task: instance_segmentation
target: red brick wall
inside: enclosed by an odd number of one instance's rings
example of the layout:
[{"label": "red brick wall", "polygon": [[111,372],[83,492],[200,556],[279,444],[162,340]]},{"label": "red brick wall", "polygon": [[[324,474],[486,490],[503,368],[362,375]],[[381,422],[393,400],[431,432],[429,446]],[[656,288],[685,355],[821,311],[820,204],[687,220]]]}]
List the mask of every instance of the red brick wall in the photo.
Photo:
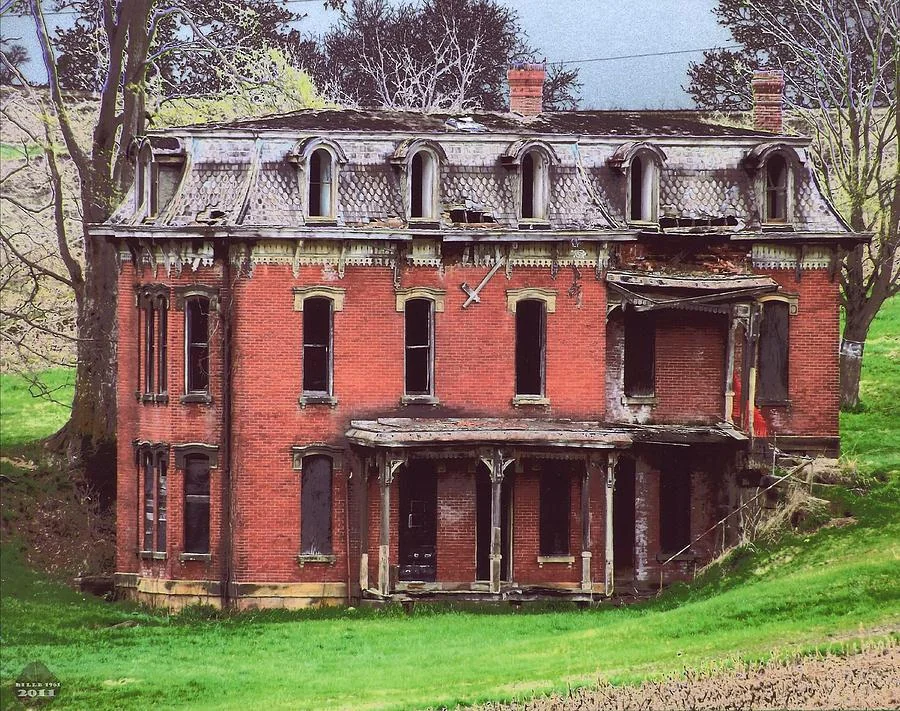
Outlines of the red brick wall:
[{"label": "red brick wall", "polygon": [[487,475],[470,473],[458,464],[461,460],[452,460],[448,463],[447,472],[438,474],[437,489],[438,508],[437,535],[437,577],[438,581],[463,582],[475,581],[476,569],[476,520],[475,477]]}]

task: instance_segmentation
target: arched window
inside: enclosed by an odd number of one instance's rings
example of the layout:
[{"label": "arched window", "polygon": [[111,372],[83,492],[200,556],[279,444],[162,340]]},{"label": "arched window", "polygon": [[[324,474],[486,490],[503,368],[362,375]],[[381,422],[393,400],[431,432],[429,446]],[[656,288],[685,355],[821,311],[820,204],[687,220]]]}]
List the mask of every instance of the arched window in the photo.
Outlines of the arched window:
[{"label": "arched window", "polygon": [[309,217],[322,217],[329,218],[334,216],[334,162],[331,154],[326,148],[317,148],[312,153],[309,159],[308,176],[308,190],[307,213]]},{"label": "arched window", "polygon": [[776,153],[767,160],[765,166],[765,222],[788,222],[788,165],[783,155]]},{"label": "arched window", "polygon": [[135,206],[136,212],[144,212],[151,216],[155,214],[155,205],[151,205],[152,202],[151,197],[154,191],[151,190],[152,180],[151,174],[153,163],[153,158],[150,143],[145,143],[138,152],[138,159],[136,167]]},{"label": "arched window", "polygon": [[535,299],[524,299],[516,303],[516,341],[515,345],[516,381],[516,396],[542,397],[544,393],[544,380],[546,321],[546,309],[544,301]]},{"label": "arched window", "polygon": [[204,296],[190,296],[185,299],[185,394],[204,394],[209,392],[209,330],[210,299]]},{"label": "arched window", "polygon": [[644,152],[637,155],[633,158],[630,165],[629,188],[629,220],[633,222],[656,222],[658,211],[658,165],[651,154]]},{"label": "arched window", "polygon": [[184,458],[184,553],[206,554],[210,553],[210,461],[206,455],[189,455]]},{"label": "arched window", "polygon": [[315,556],[330,555],[332,551],[332,459],[326,455],[314,454],[302,458],[301,493],[301,556]]},{"label": "arched window", "polygon": [[410,186],[410,219],[435,219],[437,214],[437,204],[438,162],[435,156],[428,150],[419,150],[414,154],[410,163]]},{"label": "arched window", "polygon": [[434,303],[429,299],[416,298],[405,301],[405,395],[410,396],[434,395],[433,377],[434,335],[433,331],[434,315]]},{"label": "arched window", "polygon": [[303,303],[303,396],[326,397],[331,396],[333,379],[332,366],[332,347],[333,335],[332,320],[333,304],[331,299],[323,297],[308,297]]},{"label": "arched window", "polygon": [[789,362],[789,325],[790,303],[779,299],[766,300],[762,305],[759,340],[758,377],[757,381],[756,400],[758,404],[773,404],[786,403],[789,398],[788,380]]},{"label": "arched window", "polygon": [[143,402],[154,401],[167,401],[167,326],[168,288],[162,285],[146,285],[139,288],[137,297],[139,326],[138,345],[138,357],[139,393]]},{"label": "arched window", "polygon": [[546,219],[547,215],[548,181],[548,162],[541,152],[536,150],[530,150],[523,156],[521,163],[521,179],[520,214],[522,219]]}]

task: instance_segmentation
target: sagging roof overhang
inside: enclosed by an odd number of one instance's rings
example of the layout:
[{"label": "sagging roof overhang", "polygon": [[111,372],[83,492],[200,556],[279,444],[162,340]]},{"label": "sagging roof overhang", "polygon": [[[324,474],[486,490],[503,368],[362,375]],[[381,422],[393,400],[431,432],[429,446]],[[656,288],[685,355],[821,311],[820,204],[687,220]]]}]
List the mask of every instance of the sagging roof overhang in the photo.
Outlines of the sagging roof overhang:
[{"label": "sagging roof overhang", "polygon": [[699,306],[722,306],[777,291],[780,285],[771,277],[747,274],[709,275],[609,271],[605,278],[611,289],[617,293],[621,300],[632,305],[636,311],[651,311],[669,308],[695,308]]},{"label": "sagging roof overhang", "polygon": [[635,444],[648,443],[663,444],[738,443],[747,441],[748,437],[728,423],[712,425],[648,425],[610,424],[597,421],[549,420],[533,418],[382,418],[375,420],[353,420],[345,435],[351,444],[365,447],[407,450],[417,448],[442,447],[510,447],[604,449],[629,448]]}]

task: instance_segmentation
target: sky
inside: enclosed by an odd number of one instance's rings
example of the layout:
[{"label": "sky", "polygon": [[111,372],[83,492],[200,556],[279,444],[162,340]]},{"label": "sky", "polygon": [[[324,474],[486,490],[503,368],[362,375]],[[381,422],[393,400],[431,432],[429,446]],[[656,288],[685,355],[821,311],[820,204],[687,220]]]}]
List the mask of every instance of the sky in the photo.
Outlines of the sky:
[{"label": "sky", "polygon": [[[580,109],[659,109],[692,108],[691,100],[681,87],[687,83],[687,68],[690,62],[702,59],[702,53],[686,51],[729,45],[731,41],[728,31],[719,26],[712,11],[716,0],[497,0],[516,11],[531,45],[550,61],[595,60],[576,62],[583,85]],[[339,18],[338,12],[325,9],[323,0],[288,0],[290,9],[308,15],[299,25],[301,30],[315,34],[323,32]],[[37,56],[31,20],[4,15],[0,21],[0,31],[4,38],[17,37],[27,46],[32,57]],[[32,78],[40,77],[41,69],[33,62],[28,74]],[[56,16],[47,20],[70,21],[68,16]],[[681,53],[639,57],[632,56],[669,52]]]}]

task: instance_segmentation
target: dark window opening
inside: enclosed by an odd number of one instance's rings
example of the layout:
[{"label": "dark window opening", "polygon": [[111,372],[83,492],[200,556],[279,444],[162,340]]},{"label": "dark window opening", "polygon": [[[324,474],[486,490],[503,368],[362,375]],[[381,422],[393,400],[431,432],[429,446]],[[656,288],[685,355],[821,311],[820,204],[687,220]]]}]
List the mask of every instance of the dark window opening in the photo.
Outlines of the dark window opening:
[{"label": "dark window opening", "polygon": [[332,460],[323,454],[304,457],[302,464],[301,499],[301,555],[330,555],[332,551]]},{"label": "dark window opening", "polygon": [[143,480],[143,491],[144,497],[143,508],[142,551],[165,553],[167,541],[167,453],[156,451],[142,451],[140,458]]},{"label": "dark window opening", "polygon": [[167,390],[167,311],[165,307],[165,302],[161,300],[158,304],[157,324],[158,328],[157,361],[157,393],[164,394]]},{"label": "dark window opening", "polygon": [[559,466],[559,462],[552,462],[540,474],[540,555],[568,555],[570,546],[570,512],[571,478],[567,469],[550,469]]},{"label": "dark window opening", "polygon": [[184,551],[188,553],[195,553],[206,554],[210,552],[210,472],[209,461],[206,456],[190,455],[185,458],[184,491],[185,495],[184,512]]},{"label": "dark window opening", "polygon": [[158,394],[165,394],[167,390],[167,300],[164,294],[141,294],[138,298],[139,307],[138,314],[138,369],[139,391],[147,395]]},{"label": "dark window opening", "polygon": [[186,392],[191,393],[203,393],[208,392],[209,386],[209,313],[210,303],[208,298],[195,296],[187,299],[185,303],[187,347]]},{"label": "dark window opening", "polygon": [[314,151],[310,157],[309,164],[308,203],[308,214],[312,217],[328,217],[332,215],[332,163],[331,154],[326,150],[321,148]]},{"label": "dark window opening", "polygon": [[157,459],[157,511],[156,552],[166,552],[167,526],[167,459],[161,455]]},{"label": "dark window opening", "polygon": [[323,297],[313,297],[305,299],[303,307],[303,392],[331,395],[332,305],[331,300]]},{"label": "dark window opening", "polygon": [[516,305],[516,394],[540,396],[544,394],[545,315],[545,305],[543,301],[535,300],[521,300]]},{"label": "dark window opening", "polygon": [[156,310],[152,301],[148,300],[144,309],[144,393],[150,394],[154,392],[154,369],[156,360],[155,355],[155,350]]},{"label": "dark window opening", "polygon": [[432,395],[433,351],[433,303],[427,299],[410,299],[405,302],[405,392],[410,395]]},{"label": "dark window opening", "polygon": [[156,520],[155,507],[155,488],[153,459],[153,455],[149,451],[143,455],[144,497],[143,551],[153,551],[154,529]]},{"label": "dark window opening", "polygon": [[656,328],[654,315],[650,313],[639,313],[627,308],[624,315],[624,388],[626,396],[652,396],[655,391],[655,342]]},{"label": "dark window opening", "polygon": [[660,543],[661,551],[670,554],[678,552],[690,543],[691,499],[690,474],[680,471],[667,471],[660,474],[660,504],[659,508],[660,516]]},{"label": "dark window opening", "polygon": [[535,173],[537,166],[531,153],[527,153],[524,157],[521,164],[522,188],[522,195],[521,212],[522,218],[532,218],[536,217],[534,196],[535,186]]},{"label": "dark window opening", "polygon": [[766,222],[787,222],[787,215],[788,171],[785,158],[780,155],[774,155],[766,163]]},{"label": "dark window opening", "polygon": [[756,399],[759,403],[788,401],[789,335],[789,304],[781,301],[768,301],[763,304],[759,341],[759,360]]},{"label": "dark window opening", "polygon": [[631,165],[630,184],[630,219],[633,221],[639,221],[643,219],[643,204],[644,202],[642,189],[643,185],[643,160],[639,157],[635,157],[632,161]]},{"label": "dark window opening", "polygon": [[425,160],[422,152],[418,152],[413,157],[411,165],[411,218],[418,218],[426,217],[426,207],[425,203],[427,190],[426,189],[424,164]]}]

